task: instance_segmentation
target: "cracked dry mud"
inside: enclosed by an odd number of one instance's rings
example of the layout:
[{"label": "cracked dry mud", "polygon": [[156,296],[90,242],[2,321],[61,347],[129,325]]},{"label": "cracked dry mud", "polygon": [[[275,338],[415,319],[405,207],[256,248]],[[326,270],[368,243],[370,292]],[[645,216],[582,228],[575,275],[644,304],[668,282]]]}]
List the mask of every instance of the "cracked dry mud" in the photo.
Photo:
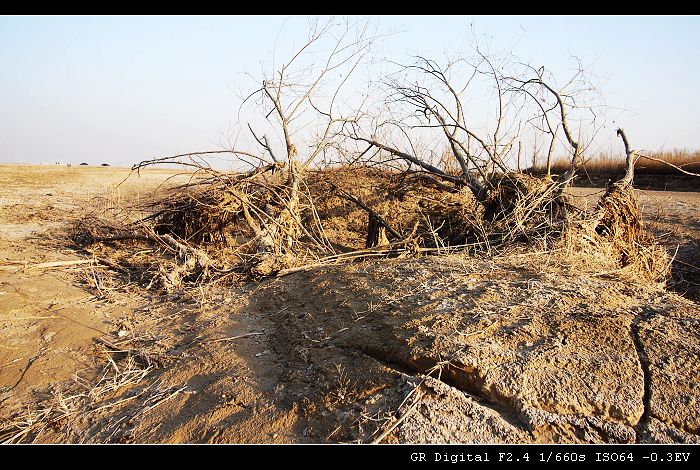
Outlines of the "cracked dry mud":
[{"label": "cracked dry mud", "polygon": [[[55,270],[18,269],[11,261],[39,262],[78,259],[59,235],[68,218],[79,216],[92,196],[102,194],[127,174],[121,170],[71,172],[71,180],[44,177],[40,184],[17,179],[10,169],[0,171],[0,249],[0,259],[8,269],[0,270],[0,441],[25,430],[21,442],[342,442],[483,443],[674,442],[700,443],[700,315],[691,275],[671,284],[684,294],[609,277],[566,272],[554,267],[552,255],[514,255],[493,260],[446,256],[374,261],[324,268],[236,288],[213,287],[202,297],[198,291],[163,296],[144,289],[116,287],[101,297],[80,282],[91,270],[81,265]],[[654,230],[667,233],[673,221],[686,264],[696,265],[698,199],[695,194],[642,193],[644,208]],[[103,377],[114,381],[110,359],[122,374],[129,370],[144,377],[88,400],[72,402],[65,399],[92,387]],[[71,412],[40,427],[28,429],[24,419],[57,404],[58,396]],[[152,175],[133,187],[160,184]]]},{"label": "cracked dry mud", "polygon": [[375,385],[371,379],[384,373],[401,380],[433,369],[432,393],[426,394],[423,402],[395,433],[394,439],[401,442],[696,442],[699,413],[697,385],[700,312],[695,304],[675,294],[598,278],[570,277],[532,270],[533,263],[513,258],[497,262],[447,257],[406,260],[330,269],[294,279],[281,280],[258,300],[272,311],[284,309],[274,341],[277,352],[289,362],[284,368],[294,374],[306,363],[314,375],[333,375],[334,364],[341,361],[349,377],[358,377],[356,393],[361,396]]}]

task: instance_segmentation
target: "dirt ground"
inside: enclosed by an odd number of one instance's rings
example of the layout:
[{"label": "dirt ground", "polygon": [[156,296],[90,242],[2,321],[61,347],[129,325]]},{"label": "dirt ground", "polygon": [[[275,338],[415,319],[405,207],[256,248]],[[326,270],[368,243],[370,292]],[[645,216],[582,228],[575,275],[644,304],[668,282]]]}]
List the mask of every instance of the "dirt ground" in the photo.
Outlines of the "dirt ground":
[{"label": "dirt ground", "polygon": [[[371,261],[322,268],[238,287],[213,286],[161,295],[137,285],[110,285],[103,266],[87,262],[66,236],[66,226],[90,211],[118,211],[123,203],[150,197],[170,174],[167,170],[147,170],[119,185],[130,171],[112,168],[0,166],[0,442],[179,443],[251,443],[386,442],[393,443],[674,442],[700,443],[700,308],[700,193],[640,191],[640,200],[648,226],[675,257],[667,289],[606,275],[567,273],[556,268],[556,254],[518,254],[489,259],[450,255]],[[602,189],[573,189],[581,204],[594,204]]]}]

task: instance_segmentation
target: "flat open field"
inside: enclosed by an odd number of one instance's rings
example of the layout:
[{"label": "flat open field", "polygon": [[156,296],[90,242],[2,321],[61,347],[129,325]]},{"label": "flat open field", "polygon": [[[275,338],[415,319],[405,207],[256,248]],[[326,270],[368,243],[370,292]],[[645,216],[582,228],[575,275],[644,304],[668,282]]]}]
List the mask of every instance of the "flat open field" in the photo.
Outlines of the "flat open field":
[{"label": "flat open field", "polygon": [[[118,211],[122,204],[140,201],[187,176],[170,177],[170,170],[146,170],[125,180],[130,170],[111,168],[0,165],[0,442],[194,442],[265,443],[372,442],[443,443],[447,442],[522,443],[547,442],[700,442],[700,250],[700,192],[639,192],[646,224],[674,257],[668,286],[647,285],[605,274],[596,275],[556,270],[556,254],[511,255],[493,259],[448,255],[370,261],[327,267],[235,287],[220,285],[165,294],[137,285],[111,285],[104,274],[107,266],[89,262],[67,236],[71,224],[90,212]],[[594,204],[602,190],[576,187],[571,191],[581,205]]]}]

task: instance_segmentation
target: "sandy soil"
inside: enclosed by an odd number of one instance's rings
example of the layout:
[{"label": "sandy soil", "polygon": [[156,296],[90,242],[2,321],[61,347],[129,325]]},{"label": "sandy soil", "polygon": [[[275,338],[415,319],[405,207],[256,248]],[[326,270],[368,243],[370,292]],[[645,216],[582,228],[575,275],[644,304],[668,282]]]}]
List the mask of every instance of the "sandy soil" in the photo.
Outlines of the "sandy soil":
[{"label": "sandy soil", "polygon": [[[118,211],[123,203],[150,197],[168,175],[168,171],[147,171],[118,185],[130,172],[112,168],[0,166],[0,442],[270,442],[289,443],[320,442],[700,442],[700,310],[697,303],[699,289],[700,196],[696,193],[641,191],[641,201],[648,224],[675,256],[673,279],[666,290],[602,276],[566,274],[547,268],[549,259],[515,255],[494,261],[451,256],[388,260],[324,268],[236,288],[215,288],[158,295],[142,288],[109,284],[102,268],[88,263],[37,268],[40,263],[84,260],[65,237],[67,224],[91,210]],[[599,189],[575,189],[574,195],[593,204]]]}]

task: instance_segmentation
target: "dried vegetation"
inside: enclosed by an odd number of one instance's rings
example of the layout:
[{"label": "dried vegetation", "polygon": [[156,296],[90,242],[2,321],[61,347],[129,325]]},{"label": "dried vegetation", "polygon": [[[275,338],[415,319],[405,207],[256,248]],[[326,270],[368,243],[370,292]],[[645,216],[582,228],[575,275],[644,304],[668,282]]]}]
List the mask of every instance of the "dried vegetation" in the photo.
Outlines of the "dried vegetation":
[{"label": "dried vegetation", "polygon": [[284,175],[264,170],[248,176],[221,174],[215,178],[195,179],[185,187],[175,188],[156,203],[132,209],[135,214],[150,208],[152,214],[129,222],[92,216],[77,223],[71,239],[109,266],[113,275],[147,287],[172,291],[216,281],[239,282],[286,274],[310,267],[378,256],[409,256],[460,251],[470,254],[494,256],[506,249],[559,250],[569,254],[562,261],[586,270],[624,271],[656,281],[664,280],[669,266],[668,256],[645,230],[634,191],[628,183],[611,186],[591,213],[578,209],[556,181],[517,173],[500,174],[481,202],[468,190],[436,184],[422,174],[349,167],[310,172],[300,193],[300,202],[293,216],[287,211]]}]

